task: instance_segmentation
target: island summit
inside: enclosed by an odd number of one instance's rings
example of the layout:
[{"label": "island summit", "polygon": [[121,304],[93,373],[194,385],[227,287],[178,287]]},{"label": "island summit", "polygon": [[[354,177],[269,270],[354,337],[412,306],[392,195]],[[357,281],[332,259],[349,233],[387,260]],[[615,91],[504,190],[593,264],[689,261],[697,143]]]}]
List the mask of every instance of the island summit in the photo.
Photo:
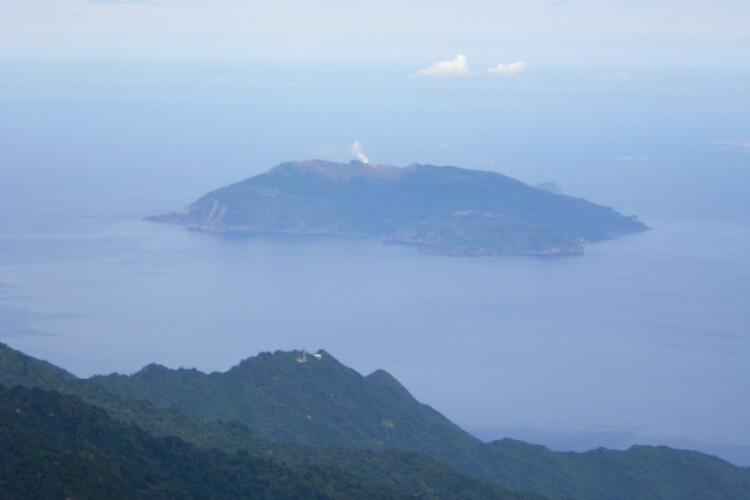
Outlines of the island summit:
[{"label": "island summit", "polygon": [[268,233],[357,235],[377,238],[384,242],[413,244],[426,253],[457,256],[508,255],[538,255],[553,256],[582,254],[584,244],[648,229],[634,216],[625,216],[610,208],[581,199],[533,187],[499,173],[465,169],[450,166],[412,165],[405,167],[367,164],[356,160],[346,164],[318,160],[283,163],[264,173],[210,192],[182,210],[152,217],[147,220],[180,224],[186,227],[220,233]]}]

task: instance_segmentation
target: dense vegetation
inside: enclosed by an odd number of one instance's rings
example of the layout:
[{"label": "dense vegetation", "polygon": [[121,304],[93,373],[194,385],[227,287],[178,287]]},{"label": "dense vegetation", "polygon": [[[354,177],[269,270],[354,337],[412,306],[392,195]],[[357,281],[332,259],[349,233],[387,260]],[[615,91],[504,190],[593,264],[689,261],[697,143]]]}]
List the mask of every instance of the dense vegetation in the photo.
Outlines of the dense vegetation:
[{"label": "dense vegetation", "polygon": [[300,352],[265,353],[248,359],[224,373],[205,374],[195,370],[172,370],[152,364],[133,376],[112,375],[83,380],[3,346],[0,350],[0,383],[42,386],[81,396],[85,400],[102,408],[119,421],[134,422],[160,436],[174,435],[205,448],[218,447],[228,453],[240,451],[248,456],[273,459],[274,463],[307,464],[343,471],[363,482],[429,498],[522,498],[472,479],[435,460],[442,461],[471,476],[516,491],[528,491],[551,498],[620,499],[750,498],[750,471],[706,454],[643,445],[623,452],[601,449],[583,453],[556,453],[544,447],[507,439],[487,444],[473,438],[431,408],[416,401],[395,379],[381,370],[364,377],[323,352],[320,360],[308,355],[306,363],[299,363]]},{"label": "dense vegetation", "polygon": [[[91,404],[105,410],[109,416],[119,421],[145,429],[158,436],[177,437],[207,450],[220,449],[232,456],[253,457],[287,466],[292,465],[344,478],[356,478],[367,498],[377,498],[381,491],[406,493],[413,498],[436,499],[464,498],[469,499],[529,499],[537,496],[510,493],[499,487],[473,479],[432,458],[423,455],[393,450],[378,453],[332,446],[316,447],[263,440],[238,423],[202,422],[177,410],[157,407],[144,400],[136,400],[110,393],[88,380],[82,380],[48,363],[37,360],[0,344],[0,383],[9,386],[39,387],[65,394],[74,394]],[[83,463],[73,466],[81,478],[81,486],[98,473]],[[8,481],[14,482],[17,491],[24,491],[29,486],[23,476],[7,476],[5,471],[0,473]],[[40,422],[27,420],[31,430]],[[32,474],[39,462],[26,471]],[[128,447],[120,446],[120,453]]]},{"label": "dense vegetation", "polygon": [[626,217],[609,208],[583,200],[532,187],[498,173],[425,165],[413,165],[402,169],[390,166],[371,166],[355,161],[349,164],[316,161],[284,163],[263,174],[209,193],[183,210],[149,219],[220,232],[279,232],[303,234],[348,234],[372,236],[385,241],[418,244],[423,251],[440,254],[463,255],[533,254],[562,255],[582,252],[582,243],[607,239],[615,235],[645,230],[645,226],[632,217]]},{"label": "dense vegetation", "polygon": [[76,398],[33,388],[0,386],[0,489],[3,498],[109,498],[245,498],[290,499],[409,498],[405,494],[380,486],[367,485],[354,477],[331,468],[307,465],[283,467],[266,460],[237,454],[229,455],[218,450],[202,451],[176,438],[156,438],[136,427],[115,422],[104,411],[86,404]]},{"label": "dense vegetation", "polygon": [[381,369],[364,377],[323,351],[321,360],[309,356],[307,363],[298,363],[301,352],[264,353],[245,360],[225,373],[204,374],[196,370],[170,370],[153,364],[130,377],[119,375],[94,377],[91,381],[114,392],[133,397],[143,397],[161,406],[178,408],[194,416],[209,420],[238,420],[267,438],[314,444],[333,444],[374,449],[394,448],[427,454],[475,477],[518,491],[529,491],[556,498],[695,498],[695,493],[700,491],[700,498],[720,498],[750,496],[750,469],[739,468],[717,458],[698,453],[679,451],[661,447],[636,447],[624,452],[600,450],[583,453],[558,453],[545,448],[507,439],[489,444],[482,443],[431,408],[418,402],[392,377]]}]

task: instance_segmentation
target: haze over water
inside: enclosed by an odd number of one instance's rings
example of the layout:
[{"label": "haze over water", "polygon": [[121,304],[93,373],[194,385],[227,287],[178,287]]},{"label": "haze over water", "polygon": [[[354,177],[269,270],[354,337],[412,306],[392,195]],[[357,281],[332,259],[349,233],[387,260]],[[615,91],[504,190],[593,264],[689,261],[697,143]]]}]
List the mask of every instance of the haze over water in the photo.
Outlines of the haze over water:
[{"label": "haze over water", "polygon": [[[377,368],[387,369],[420,399],[483,438],[517,437],[559,448],[624,447],[634,443],[667,444],[718,453],[739,463],[750,463],[750,442],[747,357],[750,353],[748,298],[750,226],[732,207],[743,200],[713,199],[709,188],[684,206],[715,206],[714,212],[702,215],[665,202],[622,182],[602,186],[602,192],[621,192],[623,198],[645,207],[640,216],[653,230],[587,247],[585,256],[570,258],[445,258],[422,255],[413,248],[354,238],[297,238],[278,236],[227,238],[139,220],[142,216],[184,206],[203,192],[223,185],[209,173],[151,182],[148,167],[97,176],[98,162],[118,162],[92,144],[92,158],[70,177],[42,163],[16,175],[16,183],[3,185],[2,258],[0,269],[1,341],[83,376],[113,371],[132,372],[150,362],[222,371],[260,350],[322,348],[364,374]],[[51,155],[61,158],[72,153],[62,145]],[[670,193],[671,184],[646,187]],[[59,118],[45,108],[47,123]],[[126,113],[118,104],[107,103],[113,111]],[[105,136],[117,141],[122,129]],[[75,141],[84,139],[66,128]]]},{"label": "haze over water", "polygon": [[[221,371],[263,350],[322,348],[363,374],[384,367],[417,397],[484,439],[515,437],[563,449],[662,444],[701,450],[750,466],[750,345],[749,186],[750,170],[749,10],[743,2],[617,3],[600,11],[581,2],[494,3],[490,12],[479,2],[463,2],[466,29],[453,26],[454,8],[434,8],[417,27],[382,31],[388,20],[358,4],[317,29],[300,6],[287,25],[260,7],[276,24],[237,14],[240,3],[226,0],[210,26],[198,22],[206,8],[185,2],[185,25],[174,24],[173,4],[158,2],[72,2],[62,17],[55,2],[4,4],[0,29],[0,341],[83,376],[113,371],[133,372],[149,362]],[[570,258],[447,258],[422,255],[413,248],[351,238],[222,237],[141,221],[142,217],[181,208],[208,191],[259,173],[283,161],[318,158],[346,162],[356,140],[373,162],[403,166],[415,162],[493,170],[532,184],[553,180],[567,193],[638,215],[652,231],[586,247],[585,256]],[[488,69],[523,60],[526,65],[517,73],[487,73]],[[439,62],[449,63],[447,76],[430,69]],[[508,19],[500,30],[490,20]],[[456,55],[466,52],[469,70]]]}]

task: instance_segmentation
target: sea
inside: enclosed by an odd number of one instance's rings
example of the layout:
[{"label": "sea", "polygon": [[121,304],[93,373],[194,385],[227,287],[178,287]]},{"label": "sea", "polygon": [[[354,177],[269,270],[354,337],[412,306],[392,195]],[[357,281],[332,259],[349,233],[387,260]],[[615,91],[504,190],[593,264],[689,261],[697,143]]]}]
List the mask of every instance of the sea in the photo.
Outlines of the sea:
[{"label": "sea", "polygon": [[[80,101],[3,104],[17,118],[13,147],[6,148],[4,180],[0,192],[0,342],[84,377],[112,372],[133,373],[152,361],[172,368],[193,366],[205,372],[225,371],[243,359],[265,351],[300,349],[325,352],[364,375],[383,368],[397,378],[414,396],[486,442],[507,437],[542,444],[556,450],[625,449],[635,444],[665,445],[711,453],[739,465],[750,466],[750,259],[750,224],[745,183],[701,173],[657,177],[650,173],[667,152],[610,160],[615,169],[627,163],[626,172],[601,174],[551,177],[567,192],[638,215],[650,230],[586,246],[584,256],[546,258],[520,256],[461,258],[425,255],[413,247],[354,237],[262,235],[229,237],[142,220],[146,216],[182,208],[206,192],[273,166],[272,154],[235,160],[231,168],[201,168],[183,151],[186,168],[158,168],[183,144],[165,133],[140,151],[103,142],[97,119],[75,124],[92,133],[47,136]],[[720,156],[735,172],[749,165],[747,153],[737,148]],[[96,105],[97,113],[107,114],[107,106],[126,117],[128,104]],[[210,135],[214,143],[237,142],[236,135]],[[29,117],[33,110],[48,119],[43,127]],[[149,134],[160,133],[156,124],[143,122]],[[133,144],[147,133],[133,133]]]}]

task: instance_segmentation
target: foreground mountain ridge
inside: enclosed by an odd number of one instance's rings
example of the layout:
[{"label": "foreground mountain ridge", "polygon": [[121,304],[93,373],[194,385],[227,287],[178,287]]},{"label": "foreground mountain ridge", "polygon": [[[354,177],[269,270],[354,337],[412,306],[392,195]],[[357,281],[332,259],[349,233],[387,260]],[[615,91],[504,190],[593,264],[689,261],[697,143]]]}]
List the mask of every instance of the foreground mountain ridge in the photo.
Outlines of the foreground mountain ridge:
[{"label": "foreground mountain ridge", "polygon": [[634,216],[626,217],[609,208],[580,199],[532,187],[499,173],[453,167],[414,164],[403,168],[386,165],[373,165],[355,161],[348,164],[313,160],[283,163],[264,173],[208,193],[184,209],[166,214],[148,217],[149,220],[181,224],[187,227],[221,233],[244,233],[340,234],[374,237],[386,242],[413,244],[428,253],[447,255],[569,255],[582,253],[585,244],[647,229]]},{"label": "foreground mountain ridge", "polygon": [[[437,476],[428,471],[439,471],[439,466],[416,455],[402,455],[416,451],[430,455],[473,476],[514,491],[528,491],[551,498],[661,499],[666,498],[750,498],[750,469],[735,466],[709,455],[661,447],[639,446],[624,452],[600,449],[585,453],[557,453],[540,446],[506,439],[487,444],[473,438],[431,408],[416,401],[391,375],[379,370],[365,377],[321,351],[322,359],[306,356],[299,352],[264,353],[248,359],[224,373],[205,374],[195,370],[172,370],[152,364],[132,376],[112,375],[81,380],[54,367],[0,345],[0,383],[11,385],[57,384],[62,392],[74,393],[123,420],[157,429],[161,435],[177,435],[199,445],[249,453],[294,462],[327,464],[369,480],[391,481],[386,486],[409,485],[411,478],[393,475],[394,463],[402,464],[395,470],[409,470],[415,481],[425,479],[414,493],[424,492],[450,474],[449,484],[436,485],[447,499],[446,489],[465,480],[447,470]],[[509,498],[470,482],[464,484],[476,494],[465,498]],[[250,422],[261,437],[274,439],[270,442],[249,434],[244,426],[222,424],[220,420],[238,419]],[[347,448],[300,445],[289,446],[278,440],[302,443],[345,444]],[[133,402],[133,397],[144,398],[155,404]],[[181,416],[180,410],[194,417]]]},{"label": "foreground mountain ridge", "polygon": [[[36,393],[21,394],[42,418],[58,413],[45,402],[60,395],[71,395],[81,399],[72,411],[87,414],[92,406],[103,411],[118,423],[137,427],[157,436],[171,439],[167,447],[183,446],[187,459],[197,453],[197,460],[204,460],[206,456],[179,443],[183,441],[206,451],[217,450],[229,454],[227,467],[220,456],[218,474],[248,474],[232,457],[237,454],[241,463],[248,457],[272,462],[271,474],[284,476],[293,484],[306,483],[314,487],[302,498],[401,498],[448,499],[544,500],[538,495],[510,492],[496,485],[479,481],[425,455],[395,450],[377,452],[332,446],[312,446],[264,440],[241,424],[229,422],[203,422],[173,408],[162,408],[142,399],[137,400],[115,394],[86,379],[79,379],[66,371],[0,344],[0,386],[34,388],[52,392],[52,396]],[[56,487],[56,491],[79,492],[71,498],[102,498],[95,494],[80,494],[81,490],[95,491],[102,474],[109,475],[114,489],[123,494],[106,498],[143,498],[143,488],[125,488],[133,477],[125,478],[118,471],[132,462],[152,461],[153,457],[136,454],[100,467],[91,461],[102,451],[107,453],[130,446],[129,441],[104,443],[104,449],[92,455],[90,441],[77,441],[80,434],[105,434],[114,423],[99,421],[94,427],[85,423],[68,425],[50,437],[52,444],[14,437],[35,435],[35,420],[23,418],[20,424],[0,422],[0,436],[10,437],[9,446],[0,446],[0,491],[9,492],[7,498],[28,498],[29,487]],[[169,487],[178,491],[191,490],[184,498],[197,497],[193,487],[204,488],[202,484],[193,485],[182,476],[160,469],[153,472],[158,476],[156,488]],[[197,498],[237,498],[235,484]],[[51,469],[37,459],[43,455],[54,463],[76,459],[71,467]],[[277,492],[285,490],[283,486],[269,489],[276,492],[272,498],[287,498]],[[164,449],[164,442],[152,441],[148,447]],[[44,486],[32,479],[46,473]],[[15,411],[15,406],[9,411],[0,405],[0,416]],[[55,442],[73,443],[70,447],[54,447]],[[184,463],[183,457],[177,456],[169,464]],[[85,454],[83,462],[75,455],[80,452]],[[247,478],[241,478],[239,487],[247,484]],[[207,457],[216,464],[215,454]],[[94,443],[96,449],[103,443]]]},{"label": "foreground mountain ridge", "polygon": [[380,485],[367,484],[356,477],[331,468],[309,465],[284,466],[267,459],[227,453],[217,450],[201,450],[179,439],[153,436],[140,428],[116,422],[103,411],[76,398],[55,392],[17,386],[11,388],[0,385],[0,492],[2,499],[55,498],[82,498],[131,499],[141,498],[292,499],[306,498],[325,499],[377,498],[384,500],[413,498],[406,493]]}]

